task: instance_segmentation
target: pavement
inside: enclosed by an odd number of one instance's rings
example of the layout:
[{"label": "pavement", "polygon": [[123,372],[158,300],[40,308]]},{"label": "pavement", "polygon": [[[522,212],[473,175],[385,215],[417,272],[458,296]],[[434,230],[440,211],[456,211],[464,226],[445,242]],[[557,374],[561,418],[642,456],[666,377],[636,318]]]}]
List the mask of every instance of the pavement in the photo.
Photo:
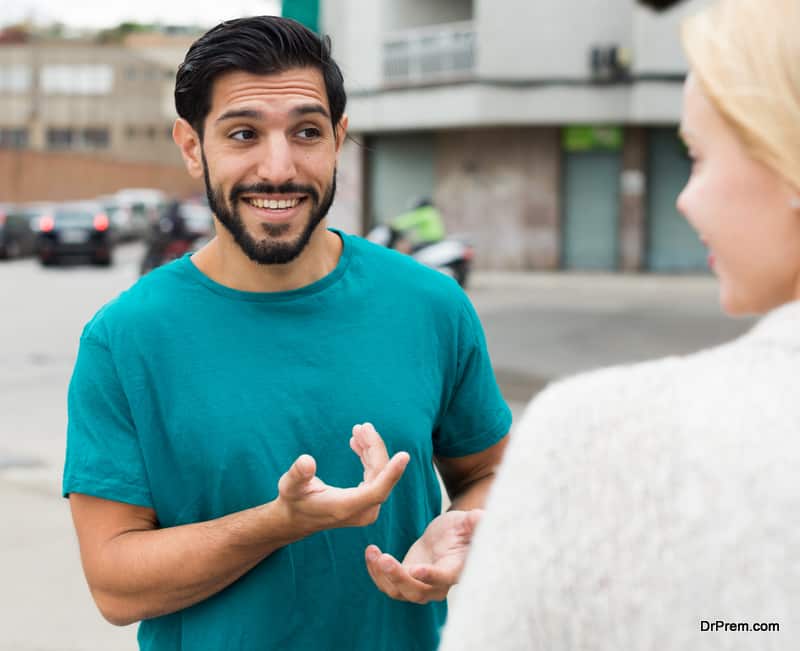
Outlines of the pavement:
[{"label": "pavement", "polygon": [[670,355],[684,355],[731,340],[747,331],[756,320],[751,318],[731,318],[720,312],[717,281],[712,275],[650,275],[480,272],[473,276],[468,292],[482,320],[496,376],[506,398],[513,404],[527,401],[551,381],[584,371],[619,364],[628,364]]},{"label": "pavement", "polygon": [[[10,323],[0,318],[0,408],[0,512],[4,513],[0,536],[0,651],[124,651],[136,649],[135,626],[116,628],[106,623],[96,611],[81,573],[78,550],[66,501],[60,497],[60,476],[63,451],[64,397],[80,327],[92,311],[135,279],[136,254],[128,253],[111,272],[91,269],[40,271],[31,260],[0,267],[0,299],[5,315],[23,315],[34,309],[43,311],[28,322]],[[469,292],[481,318],[500,385],[517,417],[531,397],[551,380],[598,366],[633,362],[662,355],[683,354],[730,339],[749,328],[753,320],[729,320],[719,312],[715,279],[705,276],[666,277],[581,274],[524,274],[484,272],[473,275]],[[94,288],[88,293],[75,292],[77,286]]]}]

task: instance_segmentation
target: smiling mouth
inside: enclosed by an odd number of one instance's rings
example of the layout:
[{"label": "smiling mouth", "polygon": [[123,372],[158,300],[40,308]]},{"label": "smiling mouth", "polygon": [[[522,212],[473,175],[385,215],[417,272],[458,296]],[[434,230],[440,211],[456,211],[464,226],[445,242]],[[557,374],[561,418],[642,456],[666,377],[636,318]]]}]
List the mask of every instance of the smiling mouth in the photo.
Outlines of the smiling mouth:
[{"label": "smiling mouth", "polygon": [[296,207],[301,203],[306,200],[306,197],[296,197],[284,199],[271,199],[256,197],[244,197],[243,201],[256,208],[270,210],[289,210]]}]

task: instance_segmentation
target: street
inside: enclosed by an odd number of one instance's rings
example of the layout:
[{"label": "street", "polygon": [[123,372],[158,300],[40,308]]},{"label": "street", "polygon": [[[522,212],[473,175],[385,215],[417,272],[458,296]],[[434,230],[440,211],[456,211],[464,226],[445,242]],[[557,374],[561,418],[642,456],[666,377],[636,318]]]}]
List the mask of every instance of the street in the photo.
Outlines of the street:
[{"label": "street", "polygon": [[[63,460],[67,386],[82,326],[98,308],[136,280],[143,245],[135,244],[119,248],[114,267],[103,269],[80,265],[43,269],[32,259],[0,264],[0,335],[4,344],[0,350],[0,503],[5,521],[0,531],[0,570],[4,588],[0,594],[0,651],[123,651],[135,648],[135,626],[118,629],[104,622],[95,609],[83,579],[67,502],[60,497],[60,478]],[[470,291],[484,325],[499,382],[517,417],[530,396],[552,379],[585,369],[665,355],[685,353],[732,338],[748,328],[752,320],[729,320],[719,312],[715,279],[707,277],[476,273]]]}]

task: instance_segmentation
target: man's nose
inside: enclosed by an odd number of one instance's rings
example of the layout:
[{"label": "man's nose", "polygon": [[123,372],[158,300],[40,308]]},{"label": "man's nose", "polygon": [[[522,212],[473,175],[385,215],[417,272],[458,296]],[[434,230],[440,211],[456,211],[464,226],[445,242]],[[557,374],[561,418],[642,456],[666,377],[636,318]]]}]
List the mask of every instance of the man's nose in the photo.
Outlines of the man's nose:
[{"label": "man's nose", "polygon": [[261,157],[258,165],[257,174],[263,181],[276,185],[294,180],[296,176],[296,170],[292,146],[284,135],[277,135],[267,138],[263,150],[259,152]]}]

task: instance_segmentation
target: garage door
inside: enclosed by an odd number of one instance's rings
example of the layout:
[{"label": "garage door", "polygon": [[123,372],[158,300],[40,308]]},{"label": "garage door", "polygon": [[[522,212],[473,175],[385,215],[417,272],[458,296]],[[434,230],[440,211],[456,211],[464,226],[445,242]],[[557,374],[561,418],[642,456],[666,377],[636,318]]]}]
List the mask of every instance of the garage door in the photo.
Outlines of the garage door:
[{"label": "garage door", "polygon": [[422,197],[433,198],[435,177],[434,162],[434,137],[430,134],[404,134],[371,137],[368,142],[369,151],[370,215],[371,223],[382,223],[410,210],[415,199]]},{"label": "garage door", "polygon": [[677,211],[675,204],[678,196],[689,178],[691,163],[675,128],[650,129],[648,136],[648,246],[647,265],[650,270],[658,272],[689,272],[707,269],[707,252],[694,231]]},{"label": "garage door", "polygon": [[621,168],[621,158],[619,152],[605,151],[588,151],[584,152],[569,152],[564,154],[564,181],[563,266],[568,269],[581,270],[614,270],[617,266],[618,251],[619,187]]}]

